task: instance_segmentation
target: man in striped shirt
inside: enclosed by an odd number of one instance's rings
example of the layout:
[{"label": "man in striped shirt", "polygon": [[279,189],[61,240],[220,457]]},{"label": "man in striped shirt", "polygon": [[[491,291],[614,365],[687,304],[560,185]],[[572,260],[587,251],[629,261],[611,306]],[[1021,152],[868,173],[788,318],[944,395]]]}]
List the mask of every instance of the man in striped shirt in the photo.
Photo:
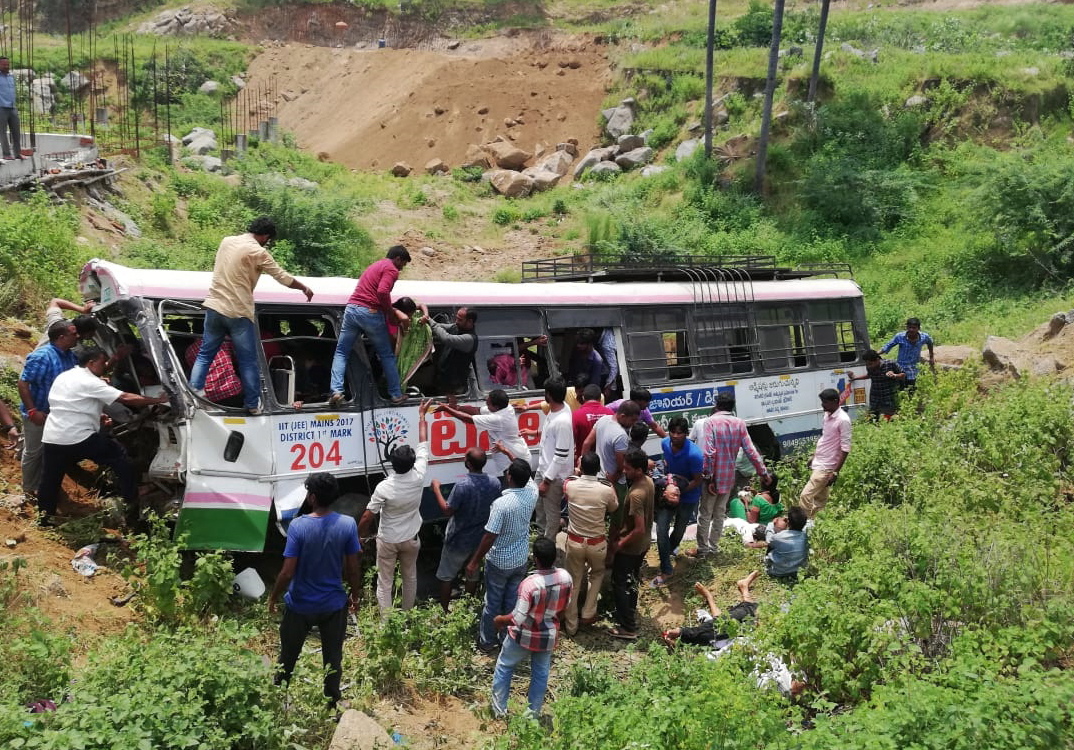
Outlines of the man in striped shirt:
[{"label": "man in striped shirt", "polygon": [[539,715],[543,705],[550,669],[552,653],[556,642],[560,621],[570,599],[573,581],[566,570],[554,566],[557,551],[554,542],[541,536],[533,543],[533,554],[538,570],[523,580],[518,590],[517,601],[511,613],[496,616],[495,623],[497,628],[508,628],[495,668],[492,693],[492,708],[498,718],[506,715],[511,683],[516,667],[528,658],[531,666],[531,678],[528,693],[528,710],[534,717]]},{"label": "man in striped shirt", "polygon": [[717,395],[715,413],[707,418],[699,431],[704,459],[703,477],[707,478],[698,513],[697,548],[691,553],[699,557],[715,554],[718,549],[728,502],[735,480],[735,462],[740,447],[762,478],[762,485],[768,486],[771,476],[748,434],[746,423],[734,415],[735,401],[733,394],[724,392]]}]

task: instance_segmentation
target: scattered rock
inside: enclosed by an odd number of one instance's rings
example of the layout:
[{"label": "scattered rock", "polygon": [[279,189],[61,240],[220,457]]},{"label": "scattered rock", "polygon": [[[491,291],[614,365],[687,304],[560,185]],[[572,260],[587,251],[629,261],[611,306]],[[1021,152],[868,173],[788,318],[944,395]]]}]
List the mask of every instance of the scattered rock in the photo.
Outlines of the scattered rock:
[{"label": "scattered rock", "polygon": [[1005,373],[1016,379],[1021,377],[1026,372],[1031,371],[1033,366],[1032,357],[1015,342],[1003,337],[989,336],[986,341],[981,353],[982,358],[991,370]]},{"label": "scattered rock", "polygon": [[206,80],[198,89],[199,93],[206,94],[214,94],[218,92],[220,88],[219,82],[212,80]]},{"label": "scattered rock", "polygon": [[484,149],[491,155],[496,165],[502,169],[511,170],[521,170],[532,155],[509,142],[497,141],[485,145]]},{"label": "scattered rock", "polygon": [[328,750],[371,750],[389,748],[394,747],[394,742],[388,732],[369,716],[354,709],[344,711],[333,734]]},{"label": "scattered rock", "polygon": [[616,163],[612,161],[601,161],[592,167],[589,171],[593,174],[614,173],[618,173],[622,172],[621,167]]},{"label": "scattered rock", "polygon": [[138,33],[142,34],[199,36],[226,37],[235,23],[217,8],[209,7],[193,10],[188,7],[175,10],[166,10],[138,27]]},{"label": "scattered rock", "polygon": [[245,88],[246,84],[245,80],[239,75],[231,76],[231,82],[239,91]]},{"label": "scattered rock", "polygon": [[628,170],[648,163],[652,160],[654,153],[652,148],[645,146],[634,149],[626,153],[621,154],[616,157],[615,162],[618,166],[624,170]]},{"label": "scattered rock", "polygon": [[557,151],[566,151],[572,158],[577,157],[578,153],[577,143],[568,141],[569,142],[559,143],[555,146]]},{"label": "scattered rock", "polygon": [[447,110],[443,107],[438,105],[434,107],[434,114],[438,116],[444,114]]},{"label": "scattered rock", "polygon": [[605,131],[609,137],[616,139],[620,136],[631,132],[634,121],[636,101],[632,98],[626,98],[616,107],[604,110],[603,114],[606,120]]},{"label": "scattered rock", "polygon": [[202,155],[217,149],[217,142],[215,132],[207,128],[195,127],[187,135],[182,138],[182,144],[187,147],[196,154]]},{"label": "scattered rock", "polygon": [[664,165],[650,165],[645,166],[641,171],[641,175],[645,177],[653,176],[668,171],[669,167]]},{"label": "scattered rock", "polygon": [[419,249],[419,252],[428,257],[434,257],[438,254],[436,249],[426,246]]},{"label": "scattered rock", "polygon": [[425,172],[430,175],[443,174],[450,172],[448,165],[438,158],[434,158],[427,162],[424,167]]},{"label": "scattered rock", "polygon": [[928,98],[920,94],[916,94],[906,99],[903,107],[909,109],[922,107],[927,105],[929,101]]},{"label": "scattered rock", "polygon": [[1023,68],[1021,72],[1025,75],[1032,77],[1035,77],[1039,75],[1040,71],[1039,67],[1027,67]]},{"label": "scattered rock", "polygon": [[492,162],[488,154],[479,146],[472,144],[467,147],[463,162],[461,164],[462,167],[479,167],[485,170],[491,168]]},{"label": "scattered rock", "polygon": [[934,357],[938,366],[943,367],[955,368],[960,367],[968,362],[980,360],[981,352],[974,347],[958,345],[938,345],[934,347]]},{"label": "scattered rock", "polygon": [[390,172],[393,176],[400,177],[407,177],[414,169],[408,164],[404,162],[398,162],[391,168]]},{"label": "scattered rock", "polygon": [[576,178],[580,177],[586,171],[614,155],[615,147],[594,148],[580,159],[574,168],[573,176]]},{"label": "scattered rock", "polygon": [[59,84],[68,90],[74,93],[80,93],[89,87],[90,84],[89,79],[79,72],[75,71],[71,71],[60,79]]},{"label": "scattered rock", "polygon": [[869,61],[875,64],[878,64],[878,48],[870,51],[861,50],[848,43],[843,43],[841,46],[841,50],[851,54],[861,59]]},{"label": "scattered rock", "polygon": [[489,110],[489,106],[482,106],[476,111],[480,115],[484,115],[488,114]]},{"label": "scattered rock", "polygon": [[688,139],[679,144],[676,150],[675,154],[677,161],[683,161],[691,157],[702,145],[702,139]]},{"label": "scattered rock", "polygon": [[9,329],[14,336],[24,339],[31,339],[36,335],[32,329],[20,322],[16,322]]},{"label": "scattered rock", "polygon": [[534,185],[532,178],[519,172],[507,169],[500,169],[490,172],[490,182],[495,190],[506,197],[511,198],[526,197],[533,191]]},{"label": "scattered rock", "polygon": [[281,97],[284,101],[288,102],[292,102],[298,98],[299,94],[293,91],[288,89],[281,92]]},{"label": "scattered rock", "polygon": [[65,598],[69,597],[69,593],[64,586],[59,575],[53,573],[47,582],[42,588],[47,595]]},{"label": "scattered rock", "polygon": [[620,153],[624,153],[641,147],[645,145],[644,141],[639,135],[625,134],[617,138],[617,143]]},{"label": "scattered rock", "polygon": [[570,171],[570,167],[574,160],[567,151],[555,151],[538,160],[534,166],[539,169],[552,172],[560,176],[565,175]]},{"label": "scattered rock", "polygon": [[458,49],[461,45],[461,40],[451,40],[447,45],[447,49],[454,50]]},{"label": "scattered rock", "polygon": [[542,192],[556,186],[563,175],[537,166],[528,168],[522,172],[523,175],[530,178],[533,183],[533,192]]}]

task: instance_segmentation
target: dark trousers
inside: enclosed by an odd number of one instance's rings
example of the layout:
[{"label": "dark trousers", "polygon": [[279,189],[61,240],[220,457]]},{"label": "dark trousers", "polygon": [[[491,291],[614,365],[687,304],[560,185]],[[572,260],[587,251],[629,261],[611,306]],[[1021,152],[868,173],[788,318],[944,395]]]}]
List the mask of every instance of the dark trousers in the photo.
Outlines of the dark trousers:
[{"label": "dark trousers", "polygon": [[59,493],[66,470],[73,463],[88,459],[101,466],[111,468],[115,475],[120,493],[130,510],[137,502],[137,485],[134,469],[122,446],[114,440],[99,433],[95,433],[83,441],[69,446],[43,442],[43,472],[38,494],[39,509],[44,513],[53,515],[56,511]]},{"label": "dark trousers", "polygon": [[618,551],[613,558],[612,571],[612,585],[616,611],[616,619],[621,628],[629,632],[637,632],[637,607],[641,566],[644,555],[640,554],[626,554]]},{"label": "dark trousers", "polygon": [[686,529],[690,522],[690,518],[697,504],[684,504],[680,503],[674,506],[662,506],[656,510],[657,544],[660,562],[661,574],[668,575],[673,574],[673,568],[671,560],[671,553],[679,546]]},{"label": "dark trousers", "polygon": [[323,663],[327,669],[324,679],[324,695],[329,699],[332,706],[342,697],[340,688],[343,646],[346,630],[348,608],[343,608],[333,612],[313,614],[303,614],[286,607],[280,626],[280,636],[281,648],[275,682],[279,684],[289,682],[307,635],[314,626],[319,627]]}]

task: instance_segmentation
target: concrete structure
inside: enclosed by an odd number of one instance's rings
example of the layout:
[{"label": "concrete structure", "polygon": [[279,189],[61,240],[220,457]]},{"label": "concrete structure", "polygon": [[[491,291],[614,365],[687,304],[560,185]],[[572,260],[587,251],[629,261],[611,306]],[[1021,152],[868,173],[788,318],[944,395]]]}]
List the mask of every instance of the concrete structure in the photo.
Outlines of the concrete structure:
[{"label": "concrete structure", "polygon": [[[73,169],[81,165],[89,165],[95,163],[100,156],[93,138],[87,135],[36,133],[36,148],[33,154],[22,159],[12,161],[0,160],[0,187],[24,181],[35,174],[55,169]],[[29,134],[24,133],[22,147],[24,151],[29,149]]]}]

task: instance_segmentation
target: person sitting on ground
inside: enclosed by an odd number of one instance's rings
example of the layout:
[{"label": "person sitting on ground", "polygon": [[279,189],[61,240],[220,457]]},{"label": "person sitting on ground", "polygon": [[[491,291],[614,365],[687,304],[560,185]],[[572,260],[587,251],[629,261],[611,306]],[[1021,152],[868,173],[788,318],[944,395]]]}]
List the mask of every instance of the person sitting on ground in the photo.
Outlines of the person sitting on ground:
[{"label": "person sitting on ground", "polygon": [[672,649],[680,642],[686,645],[720,649],[729,645],[733,637],[728,634],[728,619],[741,623],[755,618],[758,606],[751,594],[750,588],[759,575],[759,571],[754,571],[745,578],[738,580],[736,584],[741,596],[741,601],[730,608],[725,616],[717,606],[710,590],[699,581],[694,584],[695,591],[703,597],[707,605],[707,610],[697,612],[701,622],[698,626],[669,629],[662,633],[662,639],[667,646]]},{"label": "person sitting on ground", "polygon": [[738,496],[733,497],[729,504],[727,517],[745,520],[752,524],[758,523],[767,524],[784,513],[784,508],[780,502],[780,492],[777,487],[778,483],[778,476],[773,473],[769,487],[763,488],[750,498],[749,490],[745,490]]},{"label": "person sitting on ground", "polygon": [[[652,398],[651,392],[645,388],[632,388],[630,391],[630,396],[628,400],[633,401],[638,404],[640,411],[640,421],[645,424],[662,439],[666,437],[667,433],[653,417],[649,409]],[[606,405],[614,411],[624,399],[620,399]]]},{"label": "person sitting on ground", "polygon": [[808,562],[809,552],[808,537],[805,528],[808,518],[804,510],[797,506],[789,510],[785,520],[781,516],[773,521],[774,528],[767,538],[768,552],[765,557],[765,569],[770,577],[791,581],[797,580],[798,571]]}]

